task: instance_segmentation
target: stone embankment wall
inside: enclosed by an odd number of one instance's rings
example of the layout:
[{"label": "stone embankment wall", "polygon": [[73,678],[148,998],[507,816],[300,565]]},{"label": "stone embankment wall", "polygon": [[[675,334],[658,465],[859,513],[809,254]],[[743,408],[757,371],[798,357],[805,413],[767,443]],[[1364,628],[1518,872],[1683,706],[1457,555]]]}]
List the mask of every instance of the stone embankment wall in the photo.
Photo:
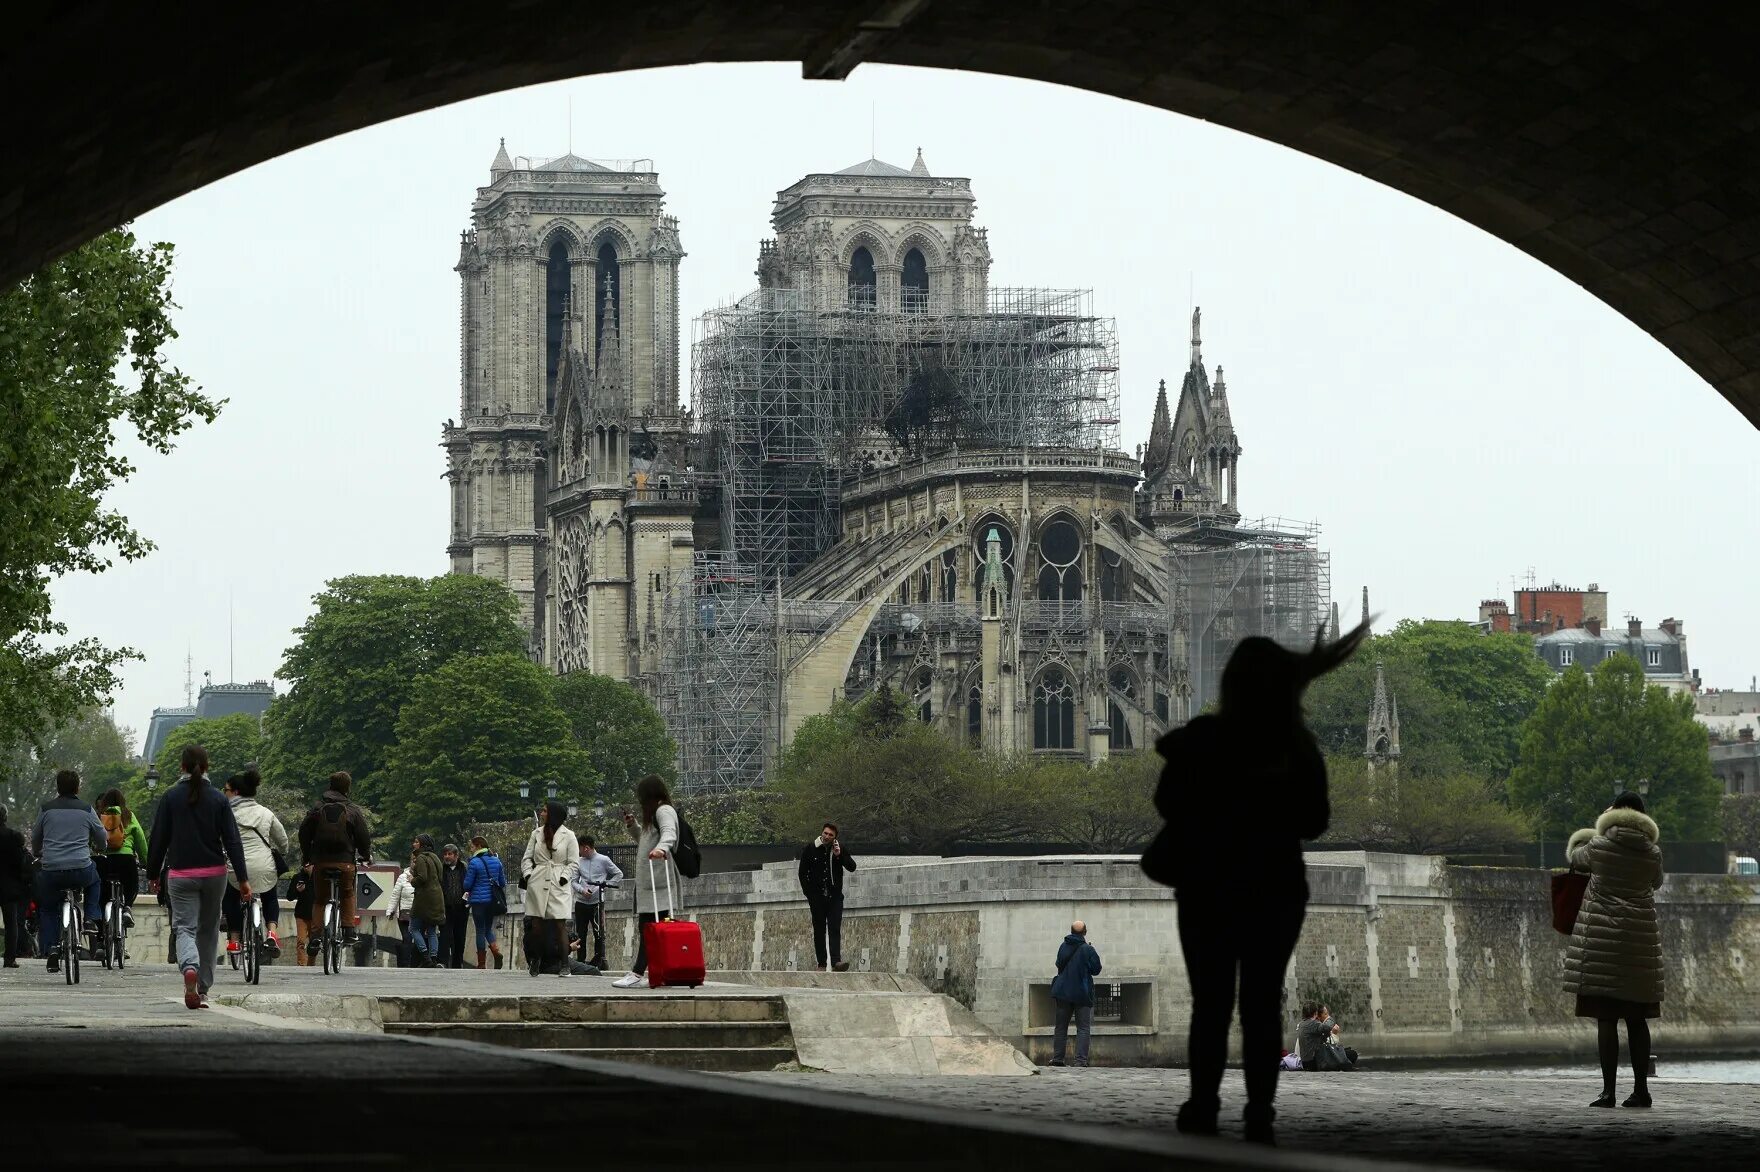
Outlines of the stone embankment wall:
[{"label": "stone embankment wall", "polygon": [[[1587,1051],[1593,1048],[1593,1028],[1573,1017],[1574,1003],[1561,991],[1566,938],[1552,930],[1546,871],[1448,867],[1431,857],[1340,852],[1308,856],[1311,899],[1302,936],[1285,981],[1291,1033],[1299,1002],[1311,996],[1329,1001],[1351,1044],[1370,1056],[1455,1056]],[[1173,893],[1147,881],[1132,858],[1074,856],[1021,859],[867,858],[847,880],[843,956],[857,969],[908,974],[970,1007],[983,1022],[1039,1057],[1049,1053],[1049,986],[1055,952],[1072,919],[1083,918],[1104,961],[1103,993],[1116,983],[1116,1020],[1097,1026],[1096,1060],[1139,1065],[1183,1061],[1190,1003]],[[1667,964],[1667,995],[1656,1041],[1661,1050],[1760,1048],[1760,966],[1760,887],[1753,879],[1673,875],[1658,894]],[[711,875],[685,885],[685,915],[701,923],[710,969],[800,970],[814,967],[810,920],[791,863],[756,871]],[[635,939],[629,901],[633,882],[608,905],[613,966],[628,965]]]}]

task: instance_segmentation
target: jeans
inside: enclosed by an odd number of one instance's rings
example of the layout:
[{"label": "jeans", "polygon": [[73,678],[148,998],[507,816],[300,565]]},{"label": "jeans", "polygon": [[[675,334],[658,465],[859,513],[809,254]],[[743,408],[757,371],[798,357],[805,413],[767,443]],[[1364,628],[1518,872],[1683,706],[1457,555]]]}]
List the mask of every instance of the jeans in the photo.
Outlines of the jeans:
[{"label": "jeans", "polygon": [[51,957],[60,941],[62,905],[61,893],[67,890],[81,890],[85,891],[84,912],[87,922],[96,925],[101,918],[101,883],[95,864],[87,863],[83,868],[40,871],[36,878],[36,897],[39,910],[40,936],[43,954]]},{"label": "jeans", "polygon": [[[426,920],[412,914],[409,925],[410,937],[414,953],[418,953],[431,960],[437,956],[439,947],[438,922]],[[412,962],[418,958],[412,954]]]},{"label": "jeans", "polygon": [[494,917],[491,905],[486,903],[474,903],[468,906],[475,929],[476,950],[480,953],[486,952],[490,947],[499,941],[494,928]]},{"label": "jeans", "polygon": [[1188,1047],[1192,1103],[1214,1112],[1227,1055],[1229,1030],[1235,1007],[1238,971],[1243,1068],[1250,1106],[1269,1109],[1275,1097],[1280,1058],[1285,973],[1305,916],[1306,891],[1234,892],[1229,900],[1188,896],[1183,887],[1178,902],[1178,930],[1192,991],[1192,1011]]},{"label": "jeans", "polygon": [[[603,905],[599,903],[588,904],[578,902],[574,905],[576,929],[579,939],[579,955],[581,960],[603,969],[605,965],[605,935],[599,912]],[[591,955],[588,954],[589,940],[591,941]]]},{"label": "jeans", "polygon": [[1090,1040],[1093,1010],[1093,1006],[1081,1006],[1071,1002],[1055,1000],[1055,1027],[1052,1063],[1062,1063],[1065,1059],[1068,1028],[1073,1014],[1077,1029],[1077,1042],[1075,1059],[1070,1065],[1085,1067],[1089,1065]]},{"label": "jeans", "polygon": [[830,896],[809,899],[813,927],[815,952],[818,966],[822,967],[841,962],[841,922],[843,915],[844,897],[840,891]]},{"label": "jeans", "polygon": [[462,968],[464,963],[466,931],[470,918],[468,905],[456,905],[447,907],[445,924],[440,935],[440,962],[452,968]]},{"label": "jeans", "polygon": [[[229,935],[239,935],[243,930],[244,904],[235,888],[229,884],[223,896],[222,909],[224,922]],[[265,932],[276,932],[279,915],[279,895],[274,886],[262,891],[253,891],[262,903]]]},{"label": "jeans", "polygon": [[227,885],[224,875],[208,878],[169,878],[169,887],[171,918],[179,969],[185,972],[197,972],[199,991],[205,993],[212,987],[223,898]]}]

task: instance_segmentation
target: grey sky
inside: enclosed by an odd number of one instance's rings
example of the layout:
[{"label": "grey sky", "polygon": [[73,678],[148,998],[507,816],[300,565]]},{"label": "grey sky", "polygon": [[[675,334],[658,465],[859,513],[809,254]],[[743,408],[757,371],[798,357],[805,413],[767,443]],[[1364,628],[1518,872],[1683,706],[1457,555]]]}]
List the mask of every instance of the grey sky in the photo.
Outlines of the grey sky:
[{"label": "grey sky", "polygon": [[457,239],[502,135],[511,154],[556,155],[571,146],[587,157],[653,157],[684,237],[681,307],[689,316],[749,289],[773,194],[807,172],[835,170],[868,157],[871,125],[879,157],[908,167],[919,145],[932,173],[971,177],[994,256],[992,284],[1094,288],[1096,309],[1119,321],[1126,448],[1145,440],[1158,378],[1176,386],[1185,367],[1192,290],[1203,309],[1205,360],[1224,366],[1241,441],[1243,511],[1321,521],[1333,559],[1334,595],[1349,616],[1365,583],[1388,624],[1401,617],[1473,617],[1480,597],[1508,596],[1516,575],[1604,587],[1613,613],[1684,620],[1691,658],[1710,686],[1744,686],[1760,666],[1760,630],[1748,610],[1760,557],[1748,537],[1760,490],[1760,435],[1707,385],[1638,328],[1535,260],[1434,208],[1292,151],[1161,111],[1071,89],[977,75],[864,66],[846,83],[803,83],[795,65],[695,67],[588,79],[504,94],[382,125],[285,156],[184,198],[137,221],[139,235],[176,243],[177,362],[229,408],[165,459],[151,457],[114,500],[161,548],[144,562],[58,585],[59,614],[75,631],[144,651],[116,699],[117,718],[143,732],[152,707],[182,702],[186,646],[196,670],[228,678],[228,596],[236,612],[236,679],[270,676],[325,578],[348,573],[442,573],[448,520],[438,426],[458,413]]}]

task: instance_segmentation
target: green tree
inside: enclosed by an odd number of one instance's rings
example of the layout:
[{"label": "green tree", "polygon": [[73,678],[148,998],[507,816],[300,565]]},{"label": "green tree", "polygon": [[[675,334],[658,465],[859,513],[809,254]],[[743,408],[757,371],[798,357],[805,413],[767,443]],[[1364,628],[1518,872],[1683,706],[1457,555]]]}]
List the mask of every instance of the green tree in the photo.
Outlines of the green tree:
[{"label": "green tree", "polygon": [[102,573],[117,558],[136,561],[153,547],[105,498],[136,469],[116,448],[117,425],[125,425],[144,447],[163,454],[196,419],[211,421],[220,409],[164,358],[164,346],[177,335],[170,320],[170,244],[138,246],[132,234],[120,228],[89,242],[0,294],[0,750],[24,741],[36,745],[113,692],[121,663],[139,655],[126,648],[111,649],[90,638],[68,638],[68,628],[52,618],[50,585],[54,577],[73,572]]},{"label": "green tree", "polygon": [[1617,656],[1596,666],[1591,674],[1580,667],[1570,667],[1549,691],[1522,730],[1520,757],[1507,783],[1512,804],[1530,814],[1537,828],[1550,838],[1561,838],[1578,828],[1591,825],[1613,796],[1616,783],[1632,786],[1641,779],[1649,781],[1648,807],[1667,840],[1704,840],[1717,833],[1721,789],[1710,767],[1707,731],[1695,720],[1692,697],[1647,684],[1641,666],[1628,656]]},{"label": "green tree", "polygon": [[328,582],[277,674],[292,687],[272,704],[266,723],[269,738],[265,777],[301,793],[339,769],[364,782],[382,769],[397,738],[398,719],[421,679],[457,657],[523,652],[527,640],[517,621],[517,600],[504,586],[472,575],[450,574],[431,579],[387,575],[342,577]]},{"label": "green tree", "polygon": [[1498,784],[1464,773],[1412,775],[1402,767],[1393,773],[1382,769],[1372,779],[1362,757],[1333,757],[1328,764],[1332,817],[1328,840],[1358,843],[1369,849],[1421,854],[1433,854],[1479,849],[1526,841],[1532,832],[1524,814],[1509,808]]},{"label": "green tree", "polygon": [[1737,854],[1751,857],[1760,856],[1760,792],[1722,797],[1720,813],[1720,830],[1727,849]]},{"label": "green tree", "polygon": [[422,830],[454,836],[473,824],[520,811],[519,782],[528,782],[534,794],[523,806],[541,806],[547,784],[554,781],[563,800],[589,806],[600,779],[587,753],[574,743],[567,715],[553,697],[553,676],[521,654],[504,653],[480,656],[461,656],[417,680],[397,722],[397,737],[384,770],[372,780],[370,795],[393,844]]},{"label": "green tree", "polygon": [[13,744],[4,755],[4,776],[0,778],[0,800],[17,820],[34,814],[40,805],[54,796],[54,774],[61,769],[72,769],[82,776],[82,794],[95,798],[118,774],[119,769],[127,773],[130,747],[129,733],[117,726],[106,711],[92,707],[79,713],[59,729],[38,733]]},{"label": "green tree", "polygon": [[605,779],[605,801],[627,805],[632,799],[634,784],[649,773],[657,774],[670,783],[675,779],[676,747],[654,705],[632,685],[601,675],[577,671],[556,679],[551,690],[568,719],[576,744],[586,752],[596,774]]},{"label": "green tree", "polygon": [[153,763],[160,775],[162,786],[174,783],[181,774],[180,761],[184,747],[200,744],[207,752],[209,759],[208,776],[218,786],[249,763],[261,763],[265,746],[261,725],[257,717],[240,713],[222,717],[193,720],[174,729],[167,735]]},{"label": "green tree", "polygon": [[1111,756],[1091,767],[1079,762],[1041,763],[1037,765],[1055,812],[1049,830],[1053,839],[1105,853],[1128,853],[1144,849],[1163,823],[1152,803],[1164,760],[1157,753],[1143,752]]}]

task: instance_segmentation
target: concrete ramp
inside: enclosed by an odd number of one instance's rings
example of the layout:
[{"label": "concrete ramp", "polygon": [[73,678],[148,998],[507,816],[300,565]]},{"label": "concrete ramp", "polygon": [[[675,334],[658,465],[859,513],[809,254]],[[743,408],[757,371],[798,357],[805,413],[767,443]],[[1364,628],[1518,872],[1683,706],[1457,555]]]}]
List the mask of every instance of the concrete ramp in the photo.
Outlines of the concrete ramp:
[{"label": "concrete ramp", "polygon": [[946,996],[923,992],[838,992],[781,989],[800,1065],[837,1074],[938,1075],[1034,1075],[1037,1069],[1015,1046],[980,1022],[971,1012]]}]

